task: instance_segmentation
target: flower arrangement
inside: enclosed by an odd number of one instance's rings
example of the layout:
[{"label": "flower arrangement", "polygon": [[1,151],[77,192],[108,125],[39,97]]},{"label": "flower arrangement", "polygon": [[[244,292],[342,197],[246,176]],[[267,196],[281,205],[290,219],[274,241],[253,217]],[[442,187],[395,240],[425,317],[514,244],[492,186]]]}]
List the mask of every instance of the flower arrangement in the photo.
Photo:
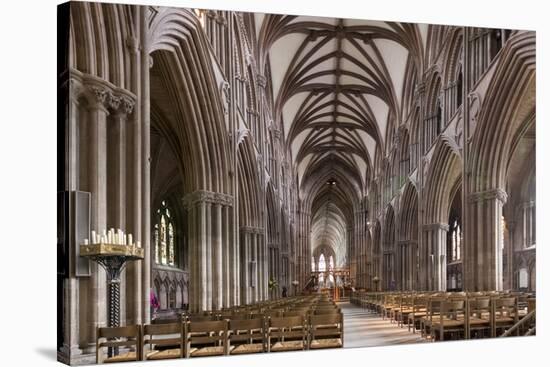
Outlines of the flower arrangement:
[{"label": "flower arrangement", "polygon": [[276,279],[270,278],[268,284],[268,288],[271,292],[272,291],[278,288],[278,283]]},{"label": "flower arrangement", "polygon": [[151,289],[150,294],[150,302],[151,306],[154,311],[158,310],[160,307],[159,301],[158,300],[153,290],[154,289]]}]

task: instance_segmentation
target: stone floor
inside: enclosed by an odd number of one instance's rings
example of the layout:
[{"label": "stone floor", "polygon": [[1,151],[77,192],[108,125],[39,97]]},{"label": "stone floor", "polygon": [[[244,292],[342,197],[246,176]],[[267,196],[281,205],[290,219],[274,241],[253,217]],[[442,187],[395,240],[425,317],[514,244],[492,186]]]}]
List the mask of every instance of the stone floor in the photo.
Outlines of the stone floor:
[{"label": "stone floor", "polygon": [[359,347],[384,346],[390,345],[416,343],[420,343],[424,342],[419,333],[413,334],[412,332],[408,332],[406,327],[402,328],[397,327],[397,323],[392,323],[388,320],[384,320],[377,315],[347,302],[339,304],[344,316],[344,347],[348,348]]}]

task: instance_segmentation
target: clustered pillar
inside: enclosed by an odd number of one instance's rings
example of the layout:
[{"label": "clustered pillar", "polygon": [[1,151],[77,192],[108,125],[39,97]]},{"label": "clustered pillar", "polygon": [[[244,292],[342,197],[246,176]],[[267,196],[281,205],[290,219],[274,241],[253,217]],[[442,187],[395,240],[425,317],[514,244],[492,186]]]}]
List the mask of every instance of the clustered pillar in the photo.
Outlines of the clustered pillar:
[{"label": "clustered pillar", "polygon": [[464,267],[464,289],[470,291],[503,290],[503,229],[502,210],[507,198],[506,192],[501,189],[493,189],[469,194],[467,216],[469,229],[466,243],[468,256],[465,260]]},{"label": "clustered pillar", "polygon": [[189,308],[191,312],[210,310],[217,310],[239,304],[239,290],[240,254],[233,240],[233,197],[229,195],[200,190],[187,195],[182,199],[188,212],[188,229],[190,264]]},{"label": "clustered pillar", "polygon": [[446,271],[447,267],[446,252],[446,239],[449,228],[447,224],[443,223],[434,223],[424,225],[424,245],[420,255],[421,263],[423,289],[439,291],[446,291]]},{"label": "clustered pillar", "polygon": [[266,243],[263,228],[247,226],[240,227],[240,239],[241,253],[242,279],[241,288],[244,293],[241,296],[242,302],[247,304],[262,301],[268,299],[268,271],[266,257]]},{"label": "clustered pillar", "polygon": [[[309,276],[311,269],[311,259],[309,241],[310,243],[310,231],[311,213],[303,209],[297,210],[298,224],[298,231],[300,231],[298,238],[297,253],[297,266],[296,277],[298,281],[298,293],[306,286],[309,280]],[[301,205],[305,205],[302,202]]]}]

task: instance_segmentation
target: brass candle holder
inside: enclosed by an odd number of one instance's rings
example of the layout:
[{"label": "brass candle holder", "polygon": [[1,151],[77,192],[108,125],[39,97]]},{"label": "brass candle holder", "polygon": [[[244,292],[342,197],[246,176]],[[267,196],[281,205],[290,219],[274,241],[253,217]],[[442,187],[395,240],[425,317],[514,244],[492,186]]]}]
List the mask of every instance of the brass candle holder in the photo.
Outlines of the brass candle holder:
[{"label": "brass candle holder", "polygon": [[[106,243],[96,243],[94,244],[84,244],[80,245],[80,256],[86,257],[96,262],[105,269],[107,274],[108,296],[109,303],[108,308],[108,327],[116,327],[120,326],[120,275],[127,263],[131,261],[142,260],[144,257],[144,249],[133,244],[129,245]],[[109,356],[118,355],[118,346],[112,349],[110,347],[108,351]]]}]

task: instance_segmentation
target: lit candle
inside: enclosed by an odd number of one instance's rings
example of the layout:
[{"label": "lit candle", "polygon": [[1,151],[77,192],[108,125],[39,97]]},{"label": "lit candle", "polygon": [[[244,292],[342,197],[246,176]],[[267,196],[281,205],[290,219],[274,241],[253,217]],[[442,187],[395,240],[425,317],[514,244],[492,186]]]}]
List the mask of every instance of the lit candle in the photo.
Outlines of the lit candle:
[{"label": "lit candle", "polygon": [[91,240],[93,244],[97,243],[96,234],[96,233],[93,229],[91,232]]},{"label": "lit candle", "polygon": [[84,245],[88,245],[89,243],[88,239],[86,239],[88,238],[84,239]]},{"label": "lit candle", "polygon": [[140,241],[136,241],[137,247],[141,248],[139,247],[141,247]]},{"label": "lit candle", "polygon": [[132,240],[132,234],[128,234],[128,245],[133,245]]}]

